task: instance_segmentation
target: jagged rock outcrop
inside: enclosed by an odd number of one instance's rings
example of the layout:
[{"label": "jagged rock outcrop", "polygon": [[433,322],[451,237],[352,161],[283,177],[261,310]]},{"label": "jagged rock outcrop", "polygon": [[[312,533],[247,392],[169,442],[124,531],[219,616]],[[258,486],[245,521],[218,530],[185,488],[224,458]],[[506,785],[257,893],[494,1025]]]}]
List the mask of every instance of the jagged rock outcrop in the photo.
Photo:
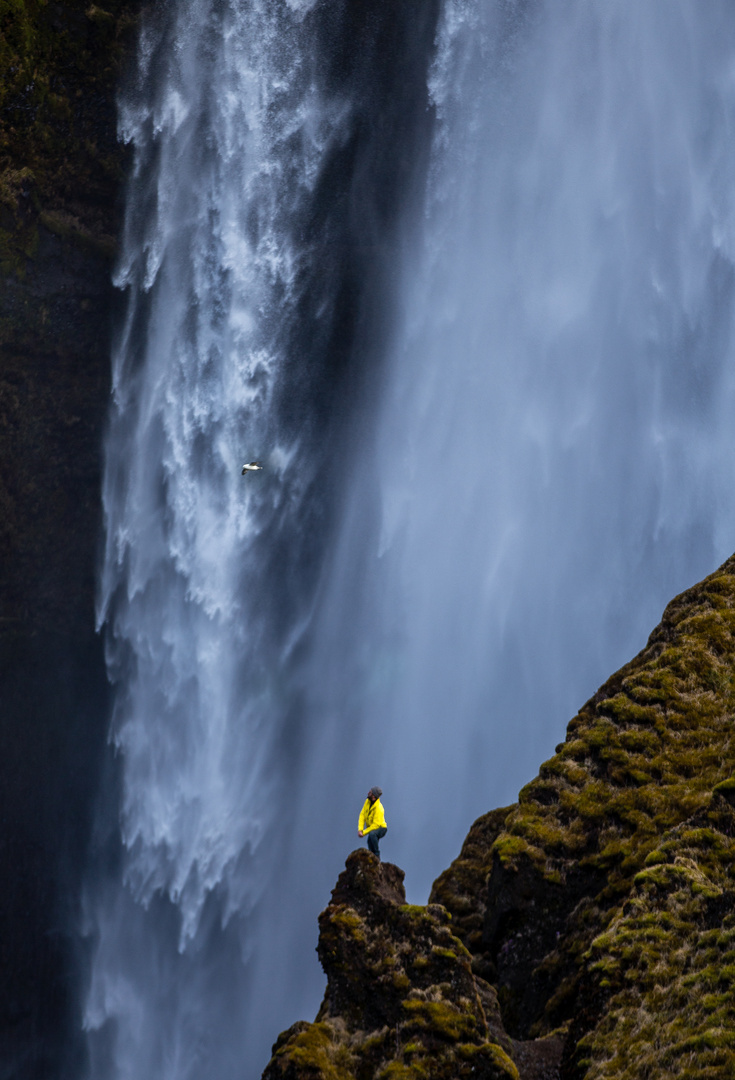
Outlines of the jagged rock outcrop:
[{"label": "jagged rock outcrop", "polygon": [[482,1078],[489,1080],[518,1080],[519,1072],[511,1055],[524,1058],[526,1068],[519,1076],[535,1080],[555,1074],[561,1045],[557,1039],[537,1040],[532,1046],[515,1046],[504,1030],[494,989],[472,971],[470,954],[453,931],[449,914],[441,905],[418,906],[406,904],[402,869],[380,862],[365,849],[351,853],[326,909],[319,917],[320,933],[318,953],[329,983],[315,1024],[299,1022],[280,1036],[263,1080],[299,1080],[308,1076],[336,1080],[384,1080]]},{"label": "jagged rock outcrop", "polygon": [[405,907],[398,868],[380,867],[365,851],[352,855],[321,920],[319,952],[329,983],[316,1024],[298,1024],[280,1037],[264,1078],[278,1080],[520,1075],[521,1080],[663,1080],[674,1077],[727,1078],[735,1073],[735,555],[710,577],[671,601],[643,651],[606,682],[569,724],[565,742],[520,794],[518,804],[488,813],[474,823],[457,860],[435,882],[427,908]]}]

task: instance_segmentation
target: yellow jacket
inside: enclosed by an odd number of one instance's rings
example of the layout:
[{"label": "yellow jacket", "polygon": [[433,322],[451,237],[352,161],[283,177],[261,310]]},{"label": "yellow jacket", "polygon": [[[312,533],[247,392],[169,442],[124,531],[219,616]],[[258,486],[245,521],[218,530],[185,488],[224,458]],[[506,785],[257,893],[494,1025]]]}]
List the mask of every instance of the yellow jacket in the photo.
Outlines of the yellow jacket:
[{"label": "yellow jacket", "polygon": [[385,817],[384,809],[379,798],[373,804],[367,798],[359,816],[358,830],[367,833],[381,827],[387,827]]}]

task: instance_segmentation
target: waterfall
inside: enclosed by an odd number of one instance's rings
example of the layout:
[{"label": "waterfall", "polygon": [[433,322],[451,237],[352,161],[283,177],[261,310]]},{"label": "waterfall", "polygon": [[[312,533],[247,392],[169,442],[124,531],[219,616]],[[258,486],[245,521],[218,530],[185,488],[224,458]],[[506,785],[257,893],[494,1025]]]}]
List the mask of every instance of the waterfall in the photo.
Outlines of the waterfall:
[{"label": "waterfall", "polygon": [[[98,900],[94,920],[99,941],[85,1023],[92,1035],[93,1075],[180,1077],[243,1075],[236,1040],[218,1049],[223,1030],[237,1022],[243,943],[235,933],[219,945],[220,959],[204,956],[220,925],[253,908],[266,874],[262,840],[273,827],[280,782],[272,763],[291,708],[283,674],[308,614],[301,596],[279,584],[284,529],[311,516],[302,506],[316,468],[308,437],[279,410],[310,253],[297,234],[325,152],[345,118],[341,105],[320,100],[303,22],[311,3],[224,5],[195,1],[164,11],[143,27],[136,78],[121,102],[121,134],[134,148],[135,159],[117,282],[128,301],[113,365],[113,405],[104,490],[106,545],[100,593],[100,621],[109,620],[108,665],[118,690],[111,737],[120,761],[121,881]],[[242,462],[261,455],[267,477],[239,475]],[[292,566],[308,560],[303,534],[295,536]]]},{"label": "waterfall", "polygon": [[[715,568],[735,547],[732,489],[734,468],[735,154],[735,12],[725,3],[616,3],[445,0],[429,84],[436,122],[421,224],[403,250],[400,316],[384,364],[372,451],[346,511],[325,622],[322,673],[336,650],[338,627],[348,625],[355,640],[349,689],[322,695],[323,712],[340,713],[348,700],[361,715],[362,744],[351,749],[364,768],[363,784],[380,781],[388,816],[387,856],[406,868],[409,893],[424,901],[432,880],[455,855],[471,819],[490,808],[509,803],[564,737],[566,723],[607,676],[644,646],[668,599]],[[368,552],[360,503],[369,476],[377,477],[381,513]],[[358,603],[353,596],[355,580],[366,582]]]},{"label": "waterfall", "polygon": [[[319,600],[343,481],[363,421],[356,403],[369,395],[368,370],[388,317],[388,263],[400,206],[422,155],[420,132],[437,4],[399,4],[381,14],[307,0],[189,0],[161,5],[143,17],[136,67],[120,98],[120,133],[134,154],[116,282],[123,306],[113,356],[112,400],[103,493],[106,532],[97,617],[105,630],[108,668],[115,690],[109,773],[105,780],[85,909],[93,960],[84,1020],[94,1080],[259,1076],[279,1026],[317,1008],[322,983],[311,941],[324,886],[297,840],[318,825],[321,813],[298,810],[305,766],[319,738],[318,719],[308,711],[309,632]],[[243,477],[241,464],[259,457],[263,470]]]},{"label": "waterfall", "polygon": [[[114,753],[86,904],[93,959],[85,1017],[94,1080],[257,1077],[280,1027],[315,1012],[321,985],[315,957],[316,917],[356,836],[357,813],[368,786],[381,783],[389,823],[383,855],[407,869],[408,895],[421,903],[478,813],[511,801],[564,734],[566,722],[606,676],[644,644],[666,601],[733,552],[733,407],[735,20],[726,0],[590,3],[585,0],[443,0],[442,5],[387,4],[357,15],[355,5],[307,0],[185,0],[146,17],[134,76],[121,99],[121,132],[135,152],[117,282],[125,301],[114,356],[112,406],[104,482],[105,542],[99,605],[116,699],[110,738]],[[264,472],[240,477],[241,464],[261,456]]]}]

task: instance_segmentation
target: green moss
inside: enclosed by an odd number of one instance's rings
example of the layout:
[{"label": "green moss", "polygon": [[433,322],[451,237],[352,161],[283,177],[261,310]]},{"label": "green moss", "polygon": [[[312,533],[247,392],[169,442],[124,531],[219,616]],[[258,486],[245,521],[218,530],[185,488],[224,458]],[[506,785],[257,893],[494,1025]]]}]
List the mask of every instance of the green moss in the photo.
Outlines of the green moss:
[{"label": "green moss", "polygon": [[443,948],[433,945],[431,951],[433,956],[443,958],[452,961],[456,961],[458,958],[458,954],[450,949]]},{"label": "green moss", "polygon": [[462,1011],[450,1002],[444,1001],[412,1000],[403,1001],[403,1009],[413,1025],[430,1030],[435,1037],[452,1041],[467,1040],[476,1035],[478,1022],[476,1017],[468,1011]]},{"label": "green moss", "polygon": [[[522,857],[527,857],[531,862],[543,867],[545,863],[545,856],[543,851],[530,843],[525,837],[508,832],[504,834],[494,843],[493,850],[502,864],[512,864],[516,862]],[[530,834],[535,835],[533,829],[529,828]]]},{"label": "green moss", "polygon": [[[735,803],[735,746],[732,742],[732,718],[735,713],[735,591],[735,557],[717,573],[671,602],[644,651],[610,679],[568,725],[567,736],[554,757],[541,766],[538,778],[525,786],[491,845],[498,866],[499,905],[511,905],[506,918],[496,923],[491,959],[508,943],[543,940],[549,914],[564,928],[546,958],[540,956],[524,974],[512,973],[521,991],[501,983],[503,1009],[512,1016],[519,994],[545,994],[546,1016],[538,1019],[540,1032],[572,1016],[577,1006],[581,972],[593,972],[596,991],[617,1001],[623,1016],[633,1016],[638,1005],[618,997],[632,988],[623,978],[623,958],[637,978],[655,972],[659,981],[675,977],[678,962],[672,958],[673,942],[686,940],[693,925],[707,918],[708,905],[720,905],[724,888],[731,888],[735,870],[729,837],[735,827],[721,801]],[[486,946],[472,919],[474,910],[468,888],[459,910],[466,944],[481,952]],[[695,980],[703,999],[715,1007],[720,991],[703,989],[699,974]],[[590,890],[589,900],[572,912],[579,896],[575,889]],[[580,1048],[579,1057],[598,1064],[603,1059]],[[620,920],[631,895],[636,897],[636,908]],[[447,896],[453,882],[440,880]],[[477,862],[492,870],[487,857]],[[695,934],[684,952],[699,940]]]},{"label": "green moss", "polygon": [[691,1067],[693,1054],[701,1076],[735,1074],[735,1043],[731,1035],[735,1018],[735,935],[729,925],[710,929],[710,904],[719,900],[735,850],[735,840],[707,826],[675,829],[664,838],[656,855],[671,860],[654,862],[635,876],[633,898],[594,941],[588,959],[592,971],[598,974],[600,987],[612,995],[606,1017],[580,1042],[579,1056],[588,1062],[588,1077],[608,1080],[638,1076],[684,1076]]},{"label": "green moss", "polygon": [[360,1050],[362,1055],[369,1058],[384,1049],[388,1032],[382,1031],[367,1037],[361,1042]]},{"label": "green moss", "polygon": [[357,942],[365,942],[366,938],[362,919],[353,908],[345,906],[335,906],[330,910],[329,917],[329,921],[336,930],[344,932]]},{"label": "green moss", "polygon": [[302,1027],[277,1049],[273,1059],[283,1068],[290,1066],[307,1073],[315,1073],[322,1080],[353,1080],[353,1058],[347,1047],[333,1039],[333,1032],[328,1024],[321,1022]]},{"label": "green moss", "polygon": [[735,798],[735,777],[728,777],[728,778],[715,785],[714,790],[713,788],[714,793],[723,797],[728,801],[733,801]]},{"label": "green moss", "polygon": [[408,1064],[398,1061],[393,1061],[382,1070],[378,1075],[377,1080],[427,1080],[432,1075],[429,1071],[429,1063],[425,1061],[418,1061]]},{"label": "green moss", "polygon": [[472,1044],[460,1044],[457,1049],[457,1056],[471,1066],[471,1074],[479,1074],[496,1078],[500,1080],[519,1080],[519,1074],[515,1064],[502,1047],[495,1043],[485,1042],[479,1046]]}]

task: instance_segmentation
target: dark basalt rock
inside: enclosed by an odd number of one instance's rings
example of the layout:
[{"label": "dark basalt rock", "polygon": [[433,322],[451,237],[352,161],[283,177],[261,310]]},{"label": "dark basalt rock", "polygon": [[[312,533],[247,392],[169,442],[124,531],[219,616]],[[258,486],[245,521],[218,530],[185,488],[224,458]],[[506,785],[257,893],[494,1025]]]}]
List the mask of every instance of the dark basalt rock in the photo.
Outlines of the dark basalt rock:
[{"label": "dark basalt rock", "polygon": [[320,932],[318,953],[328,979],[324,1000],[314,1025],[297,1024],[279,1038],[264,1076],[268,1080],[307,1077],[341,1078],[478,1077],[508,1080],[519,1076],[508,1054],[510,1043],[503,1031],[493,990],[473,974],[470,955],[452,931],[448,914],[439,904],[423,907],[406,904],[402,870],[361,849],[351,854],[333,892],[331,902],[319,918]]},{"label": "dark basalt rock", "polygon": [[99,541],[102,436],[109,399],[112,286],[110,282],[125,154],[117,140],[115,93],[131,42],[138,0],[112,0],[103,11],[85,0],[61,0],[50,5],[20,0],[0,6],[0,491],[0,822],[0,879],[0,1074],[43,1080],[82,1074],[83,1045],[79,1007],[82,956],[78,939],[80,877],[90,833],[92,810],[106,735],[109,693],[101,642],[94,632],[95,571]]},{"label": "dark basalt rock", "polygon": [[[476,958],[481,955],[486,914],[487,882],[493,864],[493,844],[502,831],[506,818],[514,807],[505,807],[486,813],[473,824],[458,857],[444,873],[434,883],[430,897],[430,903],[440,903],[452,910],[453,931]],[[479,974],[494,981],[496,968],[488,956],[484,956]]]}]

